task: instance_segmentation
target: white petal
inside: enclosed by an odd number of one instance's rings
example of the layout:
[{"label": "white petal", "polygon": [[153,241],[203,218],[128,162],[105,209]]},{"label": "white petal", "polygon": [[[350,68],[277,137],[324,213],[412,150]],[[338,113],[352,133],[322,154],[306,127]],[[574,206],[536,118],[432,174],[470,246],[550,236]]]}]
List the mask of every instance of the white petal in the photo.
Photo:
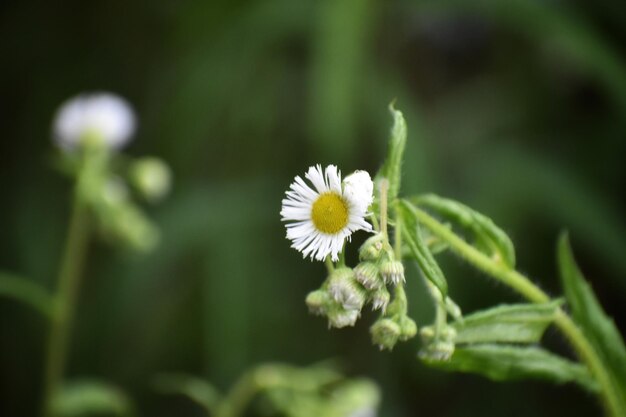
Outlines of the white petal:
[{"label": "white petal", "polygon": [[325,176],[327,185],[330,190],[340,195],[342,194],[341,185],[341,175],[338,169],[335,165],[329,165],[325,170]]},{"label": "white petal", "polygon": [[309,179],[316,189],[319,194],[323,193],[328,191],[328,187],[325,181],[325,179],[320,165],[319,164],[314,167],[310,167],[305,175],[306,178]]}]

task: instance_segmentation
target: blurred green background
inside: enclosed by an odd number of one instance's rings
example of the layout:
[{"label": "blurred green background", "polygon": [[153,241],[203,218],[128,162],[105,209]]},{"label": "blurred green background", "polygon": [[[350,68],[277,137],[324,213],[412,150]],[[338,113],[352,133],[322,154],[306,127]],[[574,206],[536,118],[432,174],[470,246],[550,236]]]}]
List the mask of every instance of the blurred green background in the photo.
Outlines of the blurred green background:
[{"label": "blurred green background", "polygon": [[[626,328],[626,222],[624,218],[626,178],[626,7],[622,0],[582,1],[489,0],[465,1],[282,0],[278,1],[39,1],[5,1],[0,8],[1,95],[2,139],[0,143],[0,269],[15,271],[52,289],[65,235],[71,184],[53,170],[50,125],[55,109],[65,99],[83,91],[110,90],[130,99],[141,123],[129,154],[160,156],[173,166],[175,191],[162,205],[149,210],[163,231],[163,244],[149,256],[133,255],[97,242],[91,246],[72,346],[68,377],[91,376],[111,381],[126,390],[137,403],[140,416],[198,416],[199,410],[186,401],[156,394],[149,382],[162,371],[186,372],[205,377],[224,389],[250,365],[269,360],[305,365],[326,358],[338,358],[347,374],[373,377],[383,388],[382,416],[600,416],[595,400],[574,386],[556,387],[536,381],[496,384],[476,376],[443,373],[426,368],[416,360],[417,339],[400,345],[391,353],[380,353],[367,335],[372,316],[363,317],[355,328],[329,331],[323,319],[308,314],[303,299],[324,280],[324,265],[305,261],[290,247],[279,219],[280,201],[292,178],[314,163],[336,163],[346,174],[357,168],[375,172],[383,158],[390,124],[387,106],[394,97],[407,118],[409,129],[403,192],[433,192],[459,199],[494,218],[516,241],[520,267],[552,294],[559,294],[553,251],[558,230],[569,228],[578,259],[606,308],[623,332]],[[35,416],[39,403],[45,323],[39,315],[11,300],[0,299],[0,416]],[[442,257],[453,296],[466,312],[517,297],[448,255]],[[430,322],[433,310],[414,269],[409,272],[410,313],[423,325]],[[569,353],[554,332],[548,340],[555,349]],[[357,235],[348,255],[353,258],[363,235]]]}]

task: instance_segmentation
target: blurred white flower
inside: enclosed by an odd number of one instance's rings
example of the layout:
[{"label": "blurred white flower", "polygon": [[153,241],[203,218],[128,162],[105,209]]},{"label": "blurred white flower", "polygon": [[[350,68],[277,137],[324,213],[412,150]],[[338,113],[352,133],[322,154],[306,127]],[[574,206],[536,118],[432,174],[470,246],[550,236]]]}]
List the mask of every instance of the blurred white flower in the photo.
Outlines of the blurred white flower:
[{"label": "blurred white flower", "polygon": [[136,124],[134,114],[129,104],[122,98],[110,93],[91,93],[89,94],[82,94],[67,101],[61,106],[56,115],[53,128],[55,141],[62,149],[73,149],[79,146],[85,140],[100,140],[109,148],[120,148],[128,142],[135,130]]},{"label": "blurred white flower", "polygon": [[287,238],[292,241],[292,247],[302,252],[303,256],[322,261],[330,254],[333,261],[337,261],[345,240],[356,230],[372,231],[371,225],[365,220],[368,208],[372,201],[373,185],[368,173],[360,170],[346,178],[342,187],[341,174],[335,165],[328,165],[323,173],[321,165],[309,168],[305,176],[313,184],[314,190],[298,175],[286,193],[287,197],[282,202],[281,218],[287,222]]}]

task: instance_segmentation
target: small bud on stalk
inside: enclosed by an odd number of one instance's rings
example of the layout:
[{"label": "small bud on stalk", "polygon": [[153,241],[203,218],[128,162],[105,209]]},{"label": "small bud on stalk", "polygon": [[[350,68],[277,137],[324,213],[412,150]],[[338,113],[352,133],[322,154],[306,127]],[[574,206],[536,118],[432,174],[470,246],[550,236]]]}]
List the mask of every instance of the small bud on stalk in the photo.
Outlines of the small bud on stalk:
[{"label": "small bud on stalk", "polygon": [[391,350],[397,342],[401,334],[401,328],[393,319],[383,318],[377,321],[371,326],[370,331],[373,343],[379,346],[380,350],[387,349]]}]

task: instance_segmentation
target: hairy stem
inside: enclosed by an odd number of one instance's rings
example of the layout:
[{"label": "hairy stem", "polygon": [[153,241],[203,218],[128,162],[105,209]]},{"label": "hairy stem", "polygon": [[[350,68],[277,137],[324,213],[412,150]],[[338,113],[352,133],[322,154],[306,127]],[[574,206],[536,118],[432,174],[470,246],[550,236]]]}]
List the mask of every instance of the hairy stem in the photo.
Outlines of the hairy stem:
[{"label": "hairy stem", "polygon": [[86,252],[89,232],[88,214],[86,209],[77,192],[74,199],[66,244],[59,273],[57,293],[54,302],[54,311],[50,325],[45,365],[44,386],[43,415],[49,417],[53,415],[52,405],[54,398],[60,387],[63,377],[67,353],[69,338],[71,331],[77,295]]},{"label": "hairy stem", "polygon": [[325,259],[325,265],[327,269],[327,271],[329,275],[333,273],[335,269],[335,267],[332,261],[330,256],[327,256]]},{"label": "hairy stem", "polygon": [[[447,242],[454,252],[479,269],[510,287],[519,293],[525,298],[534,303],[545,303],[551,300],[549,296],[533,283],[530,279],[518,272],[490,258],[466,242],[449,229],[425,212],[413,206],[413,212],[419,221],[441,239]],[[617,391],[609,375],[597,353],[580,329],[564,311],[559,309],[555,321],[556,325],[575,350],[580,359],[584,362],[601,387],[601,392],[604,405],[609,415],[616,417],[626,416],[626,410],[624,410]]]},{"label": "hairy stem", "polygon": [[388,212],[388,203],[387,199],[388,197],[388,193],[389,183],[387,179],[382,179],[379,186],[380,192],[380,226],[381,234],[388,240],[387,230]]}]

